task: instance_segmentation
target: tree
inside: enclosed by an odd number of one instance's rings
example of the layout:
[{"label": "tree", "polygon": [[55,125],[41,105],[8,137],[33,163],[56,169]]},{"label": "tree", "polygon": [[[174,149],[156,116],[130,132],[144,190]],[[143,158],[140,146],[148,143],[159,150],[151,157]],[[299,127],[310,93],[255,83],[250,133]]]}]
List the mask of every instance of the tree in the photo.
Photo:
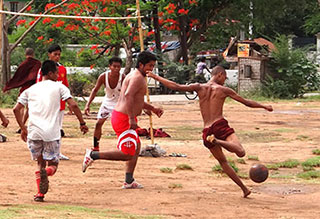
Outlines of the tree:
[{"label": "tree", "polygon": [[[29,25],[28,29],[11,45],[9,44],[8,35],[8,30],[10,25],[20,17],[19,15],[15,15],[13,16],[3,23],[3,39],[2,37],[3,42],[2,63],[2,73],[1,84],[4,85],[10,78],[10,60],[11,54],[13,51],[24,38],[34,29],[36,25],[40,22],[41,18],[37,18],[33,23]],[[47,14],[51,12],[53,10],[60,7],[60,6],[69,1],[70,0],[65,0],[51,8],[47,8],[43,13],[43,14]],[[24,7],[19,11],[20,13],[31,10],[31,5],[36,1],[32,0],[27,3],[25,7]],[[20,24],[25,22],[27,20],[19,20]]]}]

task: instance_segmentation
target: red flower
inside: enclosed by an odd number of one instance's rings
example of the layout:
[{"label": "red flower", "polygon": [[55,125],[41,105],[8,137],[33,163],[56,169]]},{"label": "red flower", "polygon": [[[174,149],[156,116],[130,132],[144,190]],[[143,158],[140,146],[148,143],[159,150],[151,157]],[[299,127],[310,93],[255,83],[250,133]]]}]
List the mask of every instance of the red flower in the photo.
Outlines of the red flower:
[{"label": "red flower", "polygon": [[68,8],[72,10],[77,8],[81,6],[80,5],[76,3],[73,3],[69,4]]},{"label": "red flower", "polygon": [[91,28],[90,26],[90,30],[98,31],[99,29],[100,28],[96,26],[92,26]]},{"label": "red flower", "polygon": [[40,36],[36,39],[39,40],[43,40],[44,37],[42,36]]},{"label": "red flower", "polygon": [[108,31],[104,31],[103,34],[107,36],[110,36],[111,35],[111,31],[107,30]]},{"label": "red flower", "polygon": [[94,50],[92,49],[97,49],[98,45],[94,45],[89,49]]},{"label": "red flower", "polygon": [[178,12],[179,14],[183,14],[187,15],[189,10],[187,9],[188,10],[183,9],[179,9]]},{"label": "red flower", "polygon": [[60,20],[59,19],[57,23],[52,25],[52,27],[57,27],[55,28],[60,27],[64,26],[65,22]]},{"label": "red flower", "polygon": [[26,11],[30,11],[32,8],[30,5],[26,10]]},{"label": "red flower", "polygon": [[51,18],[45,18],[42,22],[43,24],[50,23],[51,22]]},{"label": "red flower", "polygon": [[197,0],[189,0],[189,4],[192,5],[193,4],[198,5],[198,4]]},{"label": "red flower", "polygon": [[19,21],[15,24],[18,26],[22,24],[25,24],[26,20],[17,20]]},{"label": "red flower", "polygon": [[29,26],[34,25],[32,24],[36,21],[34,20],[30,22],[29,21]]},{"label": "red flower", "polygon": [[154,34],[155,33],[154,30],[152,30],[148,32],[147,35],[148,36],[150,36]]},{"label": "red flower", "polygon": [[90,69],[93,69],[94,68],[96,64],[92,64],[91,66],[90,64]]},{"label": "red flower", "polygon": [[45,6],[45,10],[47,10],[55,6],[55,4],[53,3],[49,3]]}]

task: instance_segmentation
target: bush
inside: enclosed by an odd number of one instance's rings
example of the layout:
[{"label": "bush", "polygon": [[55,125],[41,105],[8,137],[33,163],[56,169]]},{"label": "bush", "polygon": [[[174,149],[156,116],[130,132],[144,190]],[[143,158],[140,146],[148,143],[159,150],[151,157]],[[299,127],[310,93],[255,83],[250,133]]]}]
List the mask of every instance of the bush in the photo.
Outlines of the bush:
[{"label": "bush", "polygon": [[320,78],[317,72],[317,66],[307,59],[306,52],[301,49],[290,49],[287,38],[287,36],[279,35],[274,43],[277,49],[272,53],[272,58],[270,62],[270,69],[273,75],[271,76],[267,76],[262,89],[264,95],[268,97],[279,98],[295,98],[301,96],[305,93],[309,91],[319,90]]},{"label": "bush", "polygon": [[76,73],[68,75],[69,87],[71,92],[73,96],[84,96],[90,94],[90,90],[92,87],[92,85],[90,85],[95,83],[91,83],[90,78],[92,76],[83,73],[77,72]]}]

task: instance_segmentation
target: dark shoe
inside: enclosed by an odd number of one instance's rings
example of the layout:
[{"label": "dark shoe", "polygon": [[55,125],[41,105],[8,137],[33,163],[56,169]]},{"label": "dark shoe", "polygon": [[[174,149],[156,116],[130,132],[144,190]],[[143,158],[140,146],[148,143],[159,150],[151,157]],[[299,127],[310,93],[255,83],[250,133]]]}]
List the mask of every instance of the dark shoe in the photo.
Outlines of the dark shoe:
[{"label": "dark shoe", "polygon": [[40,171],[40,183],[39,185],[40,189],[40,193],[45,194],[47,193],[49,187],[49,183],[47,173],[45,169],[46,168],[42,168]]},{"label": "dark shoe", "polygon": [[34,201],[39,202],[44,202],[44,196],[39,194],[38,194],[34,196]]},{"label": "dark shoe", "polygon": [[63,129],[61,129],[60,132],[61,133],[61,137],[65,137],[65,134]]}]

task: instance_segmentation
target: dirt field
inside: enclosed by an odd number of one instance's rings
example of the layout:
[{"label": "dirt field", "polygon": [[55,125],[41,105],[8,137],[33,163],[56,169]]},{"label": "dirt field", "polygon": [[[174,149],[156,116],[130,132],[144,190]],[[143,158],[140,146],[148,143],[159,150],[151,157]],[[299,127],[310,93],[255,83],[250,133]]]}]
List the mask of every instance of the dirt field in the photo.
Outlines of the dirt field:
[{"label": "dirt field", "polygon": [[[110,209],[138,215],[159,215],[165,218],[317,218],[320,213],[320,179],[307,180],[298,178],[297,174],[303,172],[301,165],[293,169],[283,168],[270,170],[268,180],[260,185],[248,179],[243,179],[244,183],[253,191],[249,198],[242,198],[242,191],[227,176],[211,171],[217,162],[202,145],[201,140],[202,124],[197,102],[162,104],[165,112],[161,119],[153,117],[154,128],[161,128],[172,136],[171,138],[156,138],[155,142],[167,151],[167,155],[174,153],[184,153],[187,157],[167,157],[156,158],[140,157],[134,177],[146,187],[141,190],[121,190],[124,177],[124,162],[96,161],[83,175],[81,168],[85,148],[91,147],[93,130],[95,121],[93,116],[86,120],[91,131],[83,137],[78,130],[78,123],[74,116],[65,115],[64,127],[67,137],[62,140],[62,152],[72,159],[68,161],[61,161],[58,171],[50,180],[50,188],[43,203],[35,203],[32,199],[36,189],[34,174],[36,163],[31,160],[26,145],[15,132],[17,125],[10,109],[3,110],[11,122],[7,129],[0,128],[0,132],[8,136],[8,142],[0,144],[0,207],[9,206],[18,204],[51,205],[55,204],[81,206],[100,209]],[[234,160],[242,176],[246,176],[250,167],[255,163],[272,164],[295,158],[300,162],[317,155],[312,154],[312,150],[320,148],[319,120],[320,102],[310,102],[284,101],[286,102],[272,103],[276,112],[270,113],[261,109],[251,109],[233,102],[225,105],[225,116],[242,141],[247,153],[244,164],[238,163],[236,155],[226,152],[227,157]],[[101,140],[101,151],[115,149],[116,139],[108,122],[104,127],[104,136]],[[147,116],[140,116],[139,123],[142,128],[148,126],[149,121]],[[176,170],[177,164],[188,164],[193,170]],[[159,170],[164,167],[171,168],[173,173],[164,173]],[[142,145],[150,144],[150,140],[142,138]]]}]

